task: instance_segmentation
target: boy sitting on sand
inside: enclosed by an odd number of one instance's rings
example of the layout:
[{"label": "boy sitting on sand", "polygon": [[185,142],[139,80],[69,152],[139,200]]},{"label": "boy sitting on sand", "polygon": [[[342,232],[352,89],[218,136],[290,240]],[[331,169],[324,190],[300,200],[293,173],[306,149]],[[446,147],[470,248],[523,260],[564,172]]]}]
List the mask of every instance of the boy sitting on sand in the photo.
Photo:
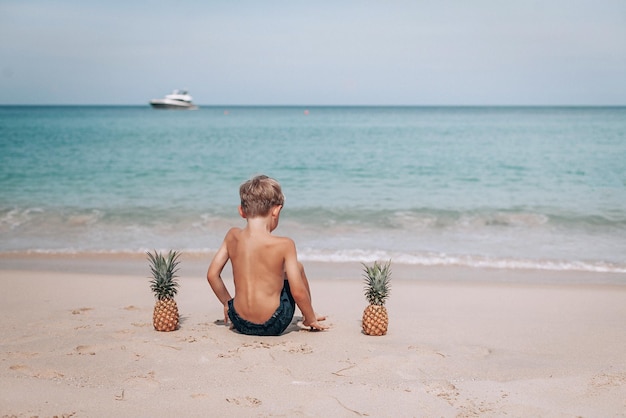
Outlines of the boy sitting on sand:
[{"label": "boy sitting on sand", "polygon": [[[293,319],[296,303],[304,317],[303,324],[314,330],[323,330],[329,327],[318,323],[326,318],[316,316],[311,303],[310,289],[302,264],[298,262],[295,244],[290,238],[276,236],[271,234],[277,227],[284,200],[280,185],[277,181],[264,175],[259,175],[240,185],[241,206],[239,208],[240,215],[247,220],[247,226],[243,228],[231,228],[209,266],[207,278],[212,289],[224,307],[225,322],[231,321],[234,328],[243,334],[256,335],[280,335],[289,325]],[[231,260],[235,290],[235,298],[231,297],[221,277],[221,273],[228,260]]]}]

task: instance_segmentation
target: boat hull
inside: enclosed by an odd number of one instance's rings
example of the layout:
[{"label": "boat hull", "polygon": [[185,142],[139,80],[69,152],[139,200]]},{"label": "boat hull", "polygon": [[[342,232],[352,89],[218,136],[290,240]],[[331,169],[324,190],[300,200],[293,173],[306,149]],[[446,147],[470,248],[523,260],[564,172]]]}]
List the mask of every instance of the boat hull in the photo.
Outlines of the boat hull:
[{"label": "boat hull", "polygon": [[149,102],[151,106],[156,109],[164,109],[185,110],[195,110],[198,108],[196,105],[189,103],[169,100],[165,99],[166,100],[153,100]]}]

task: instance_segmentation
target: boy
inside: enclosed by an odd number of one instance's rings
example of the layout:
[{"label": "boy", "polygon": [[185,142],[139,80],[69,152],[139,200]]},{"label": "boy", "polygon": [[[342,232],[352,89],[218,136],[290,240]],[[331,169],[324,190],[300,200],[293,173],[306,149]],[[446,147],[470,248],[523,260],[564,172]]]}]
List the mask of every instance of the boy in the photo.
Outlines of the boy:
[{"label": "boy", "polygon": [[[302,264],[298,262],[295,244],[290,238],[274,236],[270,233],[277,228],[284,201],[284,196],[278,181],[261,174],[240,185],[240,199],[239,214],[248,221],[245,228],[231,228],[226,235],[222,244],[212,260],[207,273],[207,278],[212,290],[224,306],[225,324],[230,319],[234,328],[241,333],[252,335],[280,335],[291,323],[295,310],[295,303],[300,309],[304,318],[303,324],[314,330],[323,330],[329,328],[319,323],[326,317],[317,317],[312,306],[309,286]],[[231,260],[236,297],[232,299],[220,275],[224,267]]]}]

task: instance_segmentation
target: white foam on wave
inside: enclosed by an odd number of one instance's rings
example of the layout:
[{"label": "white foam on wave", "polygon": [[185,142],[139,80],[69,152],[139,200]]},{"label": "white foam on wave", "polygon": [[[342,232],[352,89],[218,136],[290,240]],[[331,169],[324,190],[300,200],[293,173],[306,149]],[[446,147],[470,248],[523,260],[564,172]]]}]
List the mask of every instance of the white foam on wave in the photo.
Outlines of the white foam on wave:
[{"label": "white foam on wave", "polygon": [[545,260],[502,258],[498,258],[470,255],[452,255],[441,253],[408,254],[379,250],[366,250],[356,249],[352,250],[324,251],[309,249],[300,252],[299,257],[302,261],[337,262],[361,262],[366,263],[381,260],[391,259],[396,263],[423,266],[451,266],[481,268],[563,271],[574,271],[608,273],[626,273],[626,265],[601,261],[557,260]]},{"label": "white foam on wave", "polygon": [[16,208],[10,209],[3,213],[0,217],[0,231],[8,230],[12,230],[30,222],[35,214],[39,214],[43,213],[43,209],[35,207],[35,208],[18,209]]},{"label": "white foam on wave", "polygon": [[[365,263],[370,263],[381,260],[390,260],[399,264],[432,267],[463,267],[516,270],[563,271],[601,273],[626,273],[626,264],[614,263],[601,261],[557,260],[542,260],[486,257],[485,256],[451,255],[439,253],[410,254],[393,252],[382,250],[364,250],[360,249],[327,251],[312,249],[305,249],[299,251],[299,259],[304,262],[311,261],[315,262],[338,263],[354,262]],[[110,250],[90,250],[70,248],[58,249],[32,249],[24,251],[1,251],[2,254],[74,255],[91,254],[114,255],[131,255],[144,254],[148,251],[166,251],[173,249],[188,254],[212,256],[217,249],[211,248],[133,248]]]}]

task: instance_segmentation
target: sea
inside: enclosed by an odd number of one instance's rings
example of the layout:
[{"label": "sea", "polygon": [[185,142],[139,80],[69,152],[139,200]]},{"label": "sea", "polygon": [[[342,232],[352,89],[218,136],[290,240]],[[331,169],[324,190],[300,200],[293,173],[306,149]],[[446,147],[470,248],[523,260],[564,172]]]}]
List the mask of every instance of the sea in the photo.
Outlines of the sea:
[{"label": "sea", "polygon": [[240,183],[257,174],[267,174],[281,182],[286,199],[276,234],[294,238],[301,261],[346,262],[384,260],[410,265],[626,273],[626,107],[329,107],[203,106],[194,111],[155,110],[147,106],[0,106],[0,254],[44,254],[141,253],[155,249],[209,254],[216,251],[229,227],[246,225],[238,213]]}]

